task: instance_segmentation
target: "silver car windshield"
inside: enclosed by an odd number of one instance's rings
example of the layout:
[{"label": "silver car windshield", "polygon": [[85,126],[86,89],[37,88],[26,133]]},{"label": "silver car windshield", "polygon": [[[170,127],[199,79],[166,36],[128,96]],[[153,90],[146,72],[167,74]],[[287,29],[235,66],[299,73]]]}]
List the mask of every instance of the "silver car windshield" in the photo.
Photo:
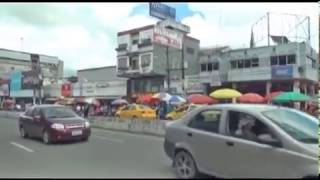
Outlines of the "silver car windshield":
[{"label": "silver car windshield", "polygon": [[64,118],[75,117],[76,115],[71,109],[63,107],[54,107],[50,108],[45,108],[43,109],[44,115],[47,118]]},{"label": "silver car windshield", "polygon": [[262,112],[262,114],[273,122],[277,125],[292,137],[297,140],[304,143],[317,144],[318,142],[318,133],[319,123],[318,119],[314,118],[314,117],[302,112],[296,110],[282,109],[273,109],[275,110],[270,110]]}]

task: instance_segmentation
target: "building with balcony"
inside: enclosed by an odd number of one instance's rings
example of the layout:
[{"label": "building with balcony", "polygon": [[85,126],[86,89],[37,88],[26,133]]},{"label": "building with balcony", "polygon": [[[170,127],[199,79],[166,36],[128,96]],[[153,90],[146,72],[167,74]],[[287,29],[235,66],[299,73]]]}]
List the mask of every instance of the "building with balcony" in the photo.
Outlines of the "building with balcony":
[{"label": "building with balcony", "polygon": [[199,75],[206,93],[209,93],[219,88],[225,87],[237,89],[243,93],[254,92],[264,96],[264,95],[274,91],[298,91],[312,96],[317,94],[319,61],[317,52],[304,42],[290,42],[271,46],[266,46],[250,48],[238,49],[232,50],[226,47],[218,48],[214,48],[201,50],[200,57],[200,71]]},{"label": "building with balcony", "polygon": [[[160,92],[164,89],[174,94],[182,94],[184,90],[183,80],[185,75],[186,76],[200,73],[198,68],[191,68],[198,66],[198,59],[199,45],[200,41],[187,35],[188,28],[184,26],[178,26],[179,23],[166,20],[155,25],[151,25],[120,32],[118,34],[118,47],[116,48],[117,54],[117,76],[128,78],[127,83],[127,92],[128,96],[134,96],[136,95]],[[154,42],[154,29],[158,26],[165,26],[171,30],[178,31],[183,33],[183,38],[182,49],[163,46]]]}]

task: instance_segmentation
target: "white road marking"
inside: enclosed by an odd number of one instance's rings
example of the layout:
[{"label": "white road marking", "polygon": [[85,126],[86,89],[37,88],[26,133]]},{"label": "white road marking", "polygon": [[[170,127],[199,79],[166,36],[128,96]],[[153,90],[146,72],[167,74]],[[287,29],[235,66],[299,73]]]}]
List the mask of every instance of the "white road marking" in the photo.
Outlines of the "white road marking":
[{"label": "white road marking", "polygon": [[111,138],[106,137],[102,136],[93,135],[92,137],[94,137],[100,139],[109,141],[119,143],[124,143],[124,141],[119,139]]},{"label": "white road marking", "polygon": [[11,142],[9,143],[24,150],[30,152],[34,152],[34,150],[28,148],[22,145],[15,142]]}]

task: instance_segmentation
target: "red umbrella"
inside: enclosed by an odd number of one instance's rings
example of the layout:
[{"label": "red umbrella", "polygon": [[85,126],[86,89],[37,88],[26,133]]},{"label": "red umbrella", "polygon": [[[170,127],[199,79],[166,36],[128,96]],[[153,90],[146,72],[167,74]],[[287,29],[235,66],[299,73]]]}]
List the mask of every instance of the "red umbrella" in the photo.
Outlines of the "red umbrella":
[{"label": "red umbrella", "polygon": [[277,92],[273,92],[271,93],[266,95],[264,99],[265,99],[265,102],[271,102],[273,98],[274,97],[279,95],[283,92],[281,91],[275,91]]},{"label": "red umbrella", "polygon": [[188,97],[187,99],[189,103],[198,104],[213,104],[218,103],[218,101],[208,96],[200,94],[193,94],[189,96]]},{"label": "red umbrella", "polygon": [[141,95],[143,96],[139,96],[137,99],[137,103],[150,104],[154,103],[155,102],[160,101],[158,99],[154,98],[150,95]]},{"label": "red umbrella", "polygon": [[244,103],[263,103],[265,101],[264,97],[261,96],[261,95],[254,93],[247,93],[245,94],[244,94],[238,98],[239,102]]}]

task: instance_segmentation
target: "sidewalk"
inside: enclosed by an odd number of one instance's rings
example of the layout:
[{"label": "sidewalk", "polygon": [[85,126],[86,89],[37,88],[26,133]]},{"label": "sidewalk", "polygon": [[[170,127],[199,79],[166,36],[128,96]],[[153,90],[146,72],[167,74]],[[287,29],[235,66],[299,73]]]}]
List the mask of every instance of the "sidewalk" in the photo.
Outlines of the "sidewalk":
[{"label": "sidewalk", "polygon": [[[123,119],[121,120],[117,118],[111,117],[103,117],[101,116],[93,117],[92,116],[87,119],[91,122],[91,127],[94,128],[104,129],[118,131],[131,133],[135,133],[163,137],[165,133],[165,124],[171,121],[161,120],[154,120],[150,121],[144,120],[139,120]],[[7,111],[0,111],[0,118],[3,117],[3,118],[14,119],[18,120],[19,116],[21,112]]]}]

